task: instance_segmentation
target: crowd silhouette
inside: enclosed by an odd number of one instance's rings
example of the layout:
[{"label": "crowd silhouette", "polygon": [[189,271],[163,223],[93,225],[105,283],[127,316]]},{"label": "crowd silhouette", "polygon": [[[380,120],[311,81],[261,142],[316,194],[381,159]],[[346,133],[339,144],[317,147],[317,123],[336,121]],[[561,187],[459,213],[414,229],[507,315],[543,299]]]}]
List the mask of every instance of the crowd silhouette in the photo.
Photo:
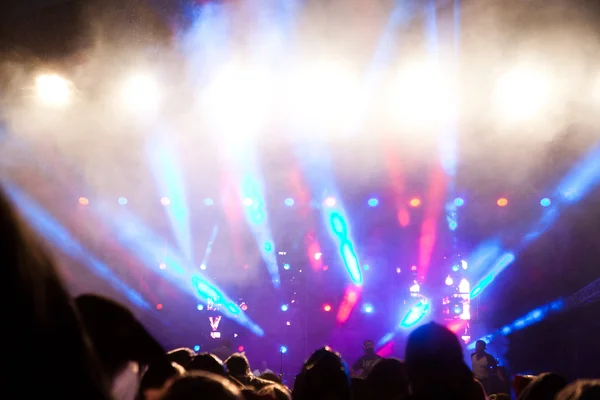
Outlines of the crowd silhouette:
[{"label": "crowd silhouette", "polygon": [[4,193],[0,192],[0,227],[6,285],[0,294],[11,307],[4,307],[5,339],[2,399],[43,398],[106,400],[186,400],[190,399],[353,400],[473,400],[515,398],[526,400],[543,400],[600,399],[600,380],[580,380],[569,384],[563,377],[549,373],[533,376],[517,376],[512,378],[512,389],[500,390],[496,393],[487,393],[465,362],[459,339],[448,329],[435,323],[426,324],[414,330],[408,337],[404,361],[392,358],[367,357],[368,363],[357,363],[353,366],[354,378],[342,356],[326,346],[316,350],[301,367],[293,383],[286,387],[277,376],[268,370],[256,377],[244,353],[229,354],[227,343],[213,353],[195,354],[191,349],[181,348],[166,352],[126,307],[102,296],[87,294],[72,299],[59,276],[56,264],[41,240],[24,221]]}]

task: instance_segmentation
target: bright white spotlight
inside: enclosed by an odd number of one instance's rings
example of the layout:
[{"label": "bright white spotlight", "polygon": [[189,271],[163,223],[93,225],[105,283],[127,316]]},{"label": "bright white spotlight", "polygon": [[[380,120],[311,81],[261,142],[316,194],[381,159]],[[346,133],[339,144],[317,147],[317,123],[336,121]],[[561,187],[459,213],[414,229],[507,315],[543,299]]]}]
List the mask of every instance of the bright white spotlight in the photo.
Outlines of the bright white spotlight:
[{"label": "bright white spotlight", "polygon": [[36,79],[36,84],[35,88],[37,97],[43,104],[50,106],[65,106],[70,102],[72,94],[72,86],[71,82],[55,74],[44,74],[38,76]]},{"label": "bright white spotlight", "polygon": [[549,101],[551,93],[550,80],[548,76],[543,70],[539,70],[532,68],[520,67],[508,72],[501,76],[498,81],[494,93],[494,99],[496,111],[500,120],[522,121],[533,117],[537,115],[545,108]]},{"label": "bright white spotlight", "polygon": [[353,73],[350,67],[333,61],[324,61],[295,70],[287,81],[288,85],[286,91],[287,102],[286,106],[291,113],[291,117],[295,125],[301,124],[305,127],[330,128],[344,128],[354,120],[363,109],[362,102],[366,98],[361,93],[360,78]]},{"label": "bright white spotlight", "polygon": [[417,128],[437,127],[442,122],[450,120],[458,110],[458,97],[453,79],[438,66],[429,62],[416,62],[400,69],[395,83],[390,89],[391,100],[390,104],[393,117],[399,124]]},{"label": "bright white spotlight", "polygon": [[250,66],[234,63],[230,63],[220,70],[202,94],[202,106],[213,123],[219,128],[228,132],[235,133],[247,132],[251,129],[257,129],[264,123],[268,115],[273,85],[273,78],[262,68],[255,66]]},{"label": "bright white spotlight", "polygon": [[160,100],[160,92],[157,80],[151,74],[134,74],[124,84],[122,90],[122,99],[124,106],[128,108],[130,111],[141,112],[151,112],[157,110]]}]

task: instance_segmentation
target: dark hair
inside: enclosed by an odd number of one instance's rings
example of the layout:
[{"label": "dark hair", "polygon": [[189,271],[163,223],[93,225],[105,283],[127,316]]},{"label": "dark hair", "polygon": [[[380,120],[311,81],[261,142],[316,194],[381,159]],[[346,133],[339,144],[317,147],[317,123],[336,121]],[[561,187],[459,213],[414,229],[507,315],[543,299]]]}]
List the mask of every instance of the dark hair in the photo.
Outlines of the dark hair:
[{"label": "dark hair", "polygon": [[186,371],[182,367],[174,363],[163,362],[165,363],[160,363],[149,366],[147,370],[142,377],[139,388],[140,392],[153,388],[162,388],[167,381],[172,378],[183,375]]},{"label": "dark hair", "polygon": [[188,348],[180,348],[169,351],[167,354],[167,357],[170,362],[174,362],[178,364],[187,369],[188,365],[193,359],[195,355],[194,351]]},{"label": "dark hair", "polygon": [[291,394],[289,390],[284,386],[280,384],[273,384],[264,387],[256,393],[260,396],[266,396],[270,397],[275,400],[291,400]]},{"label": "dark hair", "polygon": [[162,400],[195,400],[200,398],[226,400],[242,400],[243,398],[239,389],[227,379],[221,376],[202,371],[195,371],[187,375],[176,380],[171,386],[167,392],[162,398]]},{"label": "dark hair", "polygon": [[[110,399],[108,383],[103,375],[88,338],[81,324],[70,297],[58,275],[54,260],[41,245],[39,239],[22,220],[1,189],[0,192],[0,249],[2,256],[3,287],[0,298],[3,304],[11,304],[3,310],[3,323],[9,328],[4,330],[4,339],[7,344],[3,350],[3,357],[12,364],[4,376],[3,395],[8,398],[22,398],[25,389],[28,398],[44,398],[48,397],[63,398]],[[25,371],[33,385],[23,387],[20,379]],[[8,192],[12,192],[13,188],[7,187]]]},{"label": "dark hair", "polygon": [[556,400],[595,400],[600,398],[600,380],[579,380],[572,383],[567,386],[556,396]]},{"label": "dark hair", "polygon": [[224,366],[222,362],[217,357],[212,354],[208,353],[202,353],[195,356],[189,364],[187,368],[190,371],[205,371],[213,373],[222,376],[226,376],[226,371]]},{"label": "dark hair", "polygon": [[294,400],[317,400],[321,399],[340,400],[348,400],[352,398],[348,368],[345,362],[338,353],[333,352],[330,348],[327,347],[316,350],[304,365],[302,370],[296,379],[292,394]]},{"label": "dark hair", "polygon": [[391,358],[382,359],[374,365],[366,379],[366,386],[371,398],[375,398],[383,400],[399,398],[407,395],[409,385],[406,376],[405,366],[403,362],[398,359]]},{"label": "dark hair", "polygon": [[565,387],[567,386],[567,380],[562,376],[552,373],[543,373],[536,377],[521,393],[518,398],[520,400],[537,400],[554,399],[557,394]]},{"label": "dark hair", "polygon": [[272,372],[268,372],[261,374],[259,377],[262,379],[279,384],[282,384],[282,381],[279,376]]},{"label": "dark hair", "polygon": [[247,375],[250,371],[250,367],[247,357],[242,353],[235,353],[229,357],[225,362],[228,370],[231,375],[236,376]]}]

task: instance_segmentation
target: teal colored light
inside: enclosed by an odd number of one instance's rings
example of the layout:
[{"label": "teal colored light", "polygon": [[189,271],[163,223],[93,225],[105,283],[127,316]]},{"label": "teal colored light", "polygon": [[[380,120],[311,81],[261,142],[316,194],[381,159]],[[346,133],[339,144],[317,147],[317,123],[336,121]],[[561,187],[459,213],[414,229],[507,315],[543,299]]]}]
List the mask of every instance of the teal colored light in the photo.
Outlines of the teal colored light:
[{"label": "teal colored light", "polygon": [[372,198],[368,200],[368,205],[371,207],[375,207],[379,204],[379,200],[375,198]]},{"label": "teal colored light", "polygon": [[286,263],[283,265],[283,267],[285,270],[289,270],[290,268],[290,264]]},{"label": "teal colored light", "polygon": [[269,252],[273,251],[273,244],[270,242],[265,242],[264,246],[264,250],[267,252]]},{"label": "teal colored light", "polygon": [[540,202],[541,206],[546,207],[550,206],[551,204],[551,200],[548,198],[543,198]]}]

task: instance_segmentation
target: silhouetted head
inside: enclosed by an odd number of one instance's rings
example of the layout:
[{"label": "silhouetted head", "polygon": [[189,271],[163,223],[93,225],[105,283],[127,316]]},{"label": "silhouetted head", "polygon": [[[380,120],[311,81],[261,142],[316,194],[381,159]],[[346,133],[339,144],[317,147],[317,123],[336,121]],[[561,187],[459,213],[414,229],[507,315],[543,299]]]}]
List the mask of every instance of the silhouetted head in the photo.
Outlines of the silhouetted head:
[{"label": "silhouetted head", "polygon": [[567,386],[556,396],[556,400],[595,400],[600,399],[600,380],[579,380],[573,383],[572,383]]},{"label": "silhouetted head", "polygon": [[275,400],[291,400],[291,394],[289,390],[285,386],[278,384],[273,384],[260,389],[257,393],[259,396],[268,397]]},{"label": "silhouetted head", "polygon": [[250,367],[247,357],[242,353],[235,353],[228,358],[225,362],[228,372],[233,376],[243,376],[247,375],[251,373]]},{"label": "silhouetted head", "polygon": [[268,372],[260,375],[260,378],[268,381],[280,384],[282,384],[282,382],[279,376],[274,373],[270,372]]},{"label": "silhouetted head", "polygon": [[408,395],[408,389],[409,385],[406,376],[405,366],[403,362],[394,358],[387,358],[379,361],[372,369],[366,379],[366,386],[371,398],[385,400],[397,399],[402,397]]},{"label": "silhouetted head", "polygon": [[174,381],[164,396],[161,400],[189,400],[208,399],[231,400],[243,400],[243,397],[239,389],[227,379],[221,376],[201,371],[195,371]]},{"label": "silhouetted head", "polygon": [[521,393],[518,398],[520,400],[553,400],[558,393],[568,384],[567,380],[561,376],[553,373],[543,373],[536,377]]},{"label": "silhouetted head", "polygon": [[334,400],[347,400],[351,399],[351,393],[350,380],[347,365],[338,353],[334,352],[329,348],[325,347],[314,352],[309,359],[304,365],[301,372],[297,377],[292,395],[294,400],[319,400],[323,399]]},{"label": "silhouetted head", "polygon": [[175,363],[165,362],[149,366],[147,370],[142,377],[139,390],[144,399],[148,400],[159,399],[164,395],[174,380],[181,376],[185,375],[185,369],[181,366]]},{"label": "silhouetted head", "polygon": [[485,352],[487,345],[485,341],[481,340],[477,340],[475,349],[476,353],[481,354],[482,354]]},{"label": "silhouetted head", "polygon": [[195,352],[188,348],[180,348],[169,351],[167,354],[167,357],[170,362],[174,362],[187,369],[189,364],[195,356]]},{"label": "silhouetted head", "polygon": [[363,350],[365,355],[374,355],[375,353],[375,346],[374,341],[370,340],[365,340],[363,343]]},{"label": "silhouetted head", "polygon": [[225,367],[221,360],[209,353],[203,353],[196,355],[187,367],[188,371],[205,371],[213,373],[219,375],[226,376],[226,372]]}]

